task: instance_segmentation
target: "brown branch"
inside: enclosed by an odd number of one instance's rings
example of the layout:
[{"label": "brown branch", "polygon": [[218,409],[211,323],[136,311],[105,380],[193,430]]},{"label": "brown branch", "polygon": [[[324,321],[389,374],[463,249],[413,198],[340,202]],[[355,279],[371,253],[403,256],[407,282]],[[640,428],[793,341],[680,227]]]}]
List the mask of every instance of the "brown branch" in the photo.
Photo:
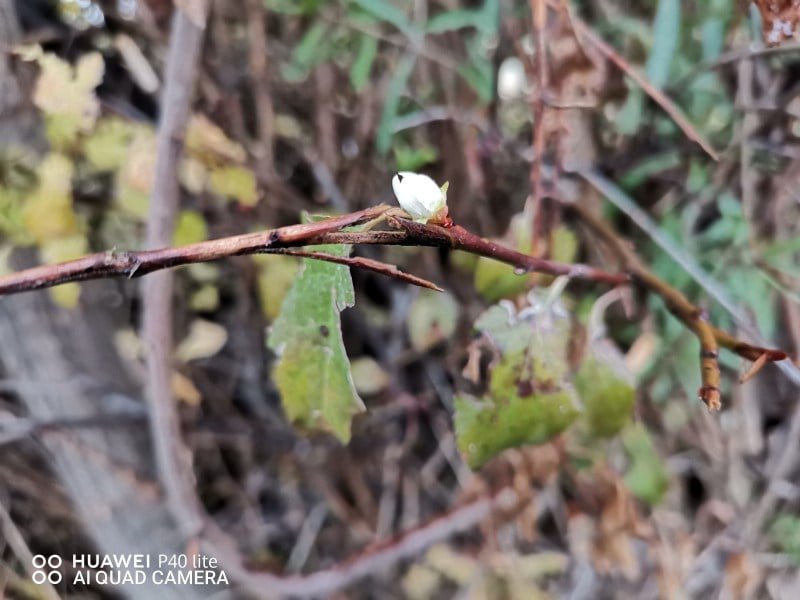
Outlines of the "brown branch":
[{"label": "brown branch", "polygon": [[68,282],[119,276],[136,277],[171,267],[215,260],[238,255],[262,253],[268,250],[306,246],[334,244],[365,244],[446,247],[462,250],[510,264],[525,272],[537,272],[553,275],[564,275],[616,285],[628,283],[628,275],[611,273],[586,265],[561,263],[529,256],[483,239],[458,226],[449,229],[434,225],[424,225],[390,216],[389,222],[397,231],[346,232],[341,228],[374,220],[383,216],[390,207],[383,204],[360,211],[311,223],[287,226],[277,229],[228,237],[177,247],[170,247],[154,250],[122,252],[109,251],[58,264],[39,266],[0,277],[0,295],[45,288]]},{"label": "brown branch", "polygon": [[[363,244],[446,247],[493,259],[514,266],[520,274],[531,272],[575,278],[616,286],[635,282],[661,297],[669,308],[698,338],[701,344],[703,385],[698,395],[712,408],[719,408],[719,373],[717,362],[718,347],[726,348],[753,362],[763,355],[771,362],[784,360],[787,356],[783,351],[751,345],[708,323],[703,313],[683,295],[646,269],[637,256],[609,225],[578,204],[570,204],[584,220],[616,253],[624,267],[625,272],[613,273],[586,264],[569,264],[530,256],[476,236],[460,226],[445,227],[418,223],[399,217],[385,204],[320,221],[224,238],[183,246],[136,252],[106,252],[55,265],[42,266],[0,277],[0,295],[54,286],[66,282],[123,275],[133,277],[176,266],[222,259],[231,256],[269,252],[302,246],[337,244]],[[434,284],[397,271],[390,265],[362,258],[342,259],[337,262],[369,269],[427,287]],[[385,220],[393,230],[352,232],[341,230],[347,226]],[[330,255],[308,251],[299,255],[330,261]]]},{"label": "brown branch", "polygon": [[[199,501],[195,493],[191,456],[182,439],[176,407],[172,394],[172,304],[173,272],[165,269],[144,282],[142,294],[143,313],[142,338],[146,349],[146,374],[145,394],[148,404],[150,429],[158,479],[163,488],[169,513],[176,522],[180,535],[189,538],[196,535],[202,523]],[[192,94],[208,7],[207,0],[177,4],[173,16],[164,80],[165,85],[160,104],[161,115],[157,133],[157,156],[147,224],[147,248],[157,248],[169,244],[172,238],[180,196],[177,175],[182,147],[180,142],[190,115]]]},{"label": "brown branch", "polygon": [[713,410],[720,409],[718,351],[718,347],[722,346],[749,360],[756,360],[761,356],[766,356],[768,361],[780,361],[788,357],[783,351],[756,347],[741,341],[708,323],[703,312],[690,301],[680,292],[656,276],[644,266],[637,255],[621,237],[607,223],[596,216],[587,208],[580,203],[568,204],[594,232],[599,235],[617,256],[634,281],[662,298],[670,312],[683,322],[697,336],[701,346],[701,364],[702,386],[698,392],[699,397]]},{"label": "brown branch", "polygon": [[294,225],[275,230],[232,236],[184,246],[141,251],[108,251],[53,265],[43,265],[0,277],[0,295],[52,287],[63,283],[119,276],[136,277],[171,267],[216,260],[232,256],[262,252],[268,247],[285,247],[302,245],[305,239],[315,239],[324,240],[315,243],[360,243],[356,241],[323,238],[324,234],[335,231],[347,226],[369,221],[382,215],[389,207],[384,204],[345,215],[313,223]]},{"label": "brown branch", "polygon": [[447,247],[494,259],[515,266],[520,273],[533,272],[557,276],[564,275],[574,278],[595,281],[607,284],[618,285],[629,283],[628,275],[621,273],[611,273],[585,264],[569,264],[530,256],[507,248],[497,243],[483,239],[458,226],[447,228],[434,225],[424,225],[412,221],[389,217],[389,225],[402,229],[408,234],[408,241],[413,240],[413,245],[422,246]]}]

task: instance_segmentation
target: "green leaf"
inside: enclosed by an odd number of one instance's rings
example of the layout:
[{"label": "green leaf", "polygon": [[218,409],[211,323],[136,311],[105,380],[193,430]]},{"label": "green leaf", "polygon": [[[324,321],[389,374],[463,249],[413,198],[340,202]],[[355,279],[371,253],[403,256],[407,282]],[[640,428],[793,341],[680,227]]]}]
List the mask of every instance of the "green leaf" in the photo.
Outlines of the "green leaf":
[{"label": "green leaf", "polygon": [[569,395],[564,390],[560,392],[523,397],[513,395],[503,401],[489,397],[479,400],[467,395],[455,397],[455,426],[459,448],[471,468],[478,468],[505,449],[525,445],[545,442],[565,429],[574,421],[577,411]]},{"label": "green leaf", "polygon": [[214,312],[218,309],[220,302],[219,291],[217,286],[212,284],[203,284],[200,288],[193,292],[190,299],[190,305],[192,310],[198,312],[205,312],[209,313]]},{"label": "green leaf", "polygon": [[670,67],[678,46],[680,37],[681,5],[680,0],[659,0],[653,26],[653,43],[648,59],[646,69],[647,76],[651,83],[661,89],[668,82]]},{"label": "green leaf", "polygon": [[493,73],[489,61],[482,61],[469,63],[458,67],[458,72],[476,93],[483,102],[487,102],[491,100],[493,95],[494,87]]},{"label": "green leaf", "polygon": [[[487,301],[494,302],[502,298],[512,298],[529,288],[531,284],[531,277],[517,274],[512,266],[482,256],[477,261],[474,274],[474,284],[476,289]],[[518,214],[513,217],[504,243],[513,246],[518,252],[529,253],[531,249],[530,215],[527,211]],[[561,236],[557,242],[558,248],[566,250],[565,255],[559,255],[558,260],[572,261],[572,257],[566,256],[570,242]]]},{"label": "green leaf", "polygon": [[80,297],[80,287],[78,283],[74,282],[68,283],[56,286],[47,290],[54,303],[64,308],[73,308],[77,307]]},{"label": "green leaf", "polygon": [[253,255],[252,259],[259,266],[258,285],[260,304],[263,313],[270,321],[274,321],[279,315],[282,304],[292,285],[297,274],[299,265],[295,258],[287,256],[266,254],[262,255]]},{"label": "green leaf", "polygon": [[389,23],[408,36],[413,37],[418,35],[415,29],[405,13],[390,2],[383,0],[352,0],[352,3],[379,20]]},{"label": "green leaf", "polygon": [[728,290],[736,298],[746,303],[747,307],[755,315],[757,324],[767,337],[772,337],[778,326],[776,319],[774,306],[775,296],[767,280],[761,277],[758,268],[741,265],[733,265],[726,269],[726,277]]},{"label": "green leaf", "polygon": [[620,186],[630,190],[640,185],[646,181],[652,176],[680,166],[682,162],[682,156],[680,152],[676,151],[668,151],[661,153],[651,155],[636,163],[619,177],[619,182]]},{"label": "green leaf", "polygon": [[264,0],[264,6],[269,10],[288,15],[296,16],[316,14],[321,6],[323,0]]},{"label": "green leaf", "polygon": [[779,551],[787,555],[795,565],[800,565],[800,519],[796,515],[788,514],[783,514],[776,519],[771,525],[769,529],[769,537],[773,545],[779,549]]},{"label": "green leaf", "polygon": [[518,275],[511,266],[486,257],[480,257],[477,262],[474,274],[474,286],[484,299],[490,302],[495,302],[503,298],[511,298],[521,293],[530,286],[530,277]]},{"label": "green leaf", "polygon": [[469,60],[458,68],[458,72],[470,85],[483,102],[489,102],[493,97],[495,88],[494,75],[494,67],[484,48],[492,37],[488,35],[476,35],[468,46]]},{"label": "green leaf", "polygon": [[574,261],[577,255],[579,247],[579,243],[577,237],[574,232],[564,225],[560,225],[553,231],[552,240],[552,258],[557,261],[566,263],[570,263]]},{"label": "green leaf", "polygon": [[531,294],[529,307],[516,315],[511,307],[496,305],[484,312],[476,322],[476,327],[499,353],[489,377],[488,392],[480,399],[465,394],[456,398],[454,420],[459,448],[471,467],[478,467],[503,450],[520,445],[545,442],[565,429],[580,415],[574,399],[564,382],[568,369],[567,348],[571,322],[558,301],[543,301]]},{"label": "green leaf", "polygon": [[[366,409],[354,386],[341,332],[340,312],[354,304],[354,291],[348,267],[304,258],[302,272],[296,277],[269,335],[268,344],[279,358],[272,374],[281,393],[284,410],[290,420],[305,427],[330,431],[345,443],[349,440],[352,416]],[[350,245],[318,246],[319,251],[342,256],[350,255]]]},{"label": "green leaf", "polygon": [[360,36],[359,45],[355,59],[350,69],[350,80],[356,92],[361,92],[369,80],[370,73],[377,55],[378,43],[374,37],[367,35]]},{"label": "green leaf", "polygon": [[326,42],[329,35],[328,24],[317,22],[308,30],[294,50],[292,56],[292,61],[282,69],[282,75],[287,82],[297,82],[302,80],[306,77],[313,67],[324,61],[328,57],[329,46]]},{"label": "green leaf", "polygon": [[431,18],[426,25],[426,32],[430,34],[441,33],[450,31],[454,31],[468,27],[472,27],[479,28],[481,23],[482,11],[478,10],[455,10],[440,13]]},{"label": "green leaf", "polygon": [[774,242],[767,246],[762,253],[763,258],[767,260],[774,260],[783,257],[793,260],[792,254],[800,252],[800,236],[796,236],[787,239]]},{"label": "green leaf", "polygon": [[614,122],[618,131],[623,134],[630,135],[636,133],[642,124],[643,114],[644,96],[642,90],[637,87],[632,87],[632,85],[628,85],[629,91],[625,102],[616,115]]},{"label": "green leaf", "polygon": [[396,68],[387,88],[386,97],[376,135],[376,148],[380,154],[384,154],[389,150],[393,135],[394,125],[397,117],[399,105],[402,95],[405,91],[408,80],[412,72],[416,59],[416,55],[408,53],[402,58]]},{"label": "green leaf", "polygon": [[725,42],[725,24],[722,19],[709,19],[703,22],[701,38],[702,44],[702,61],[709,62],[717,59],[721,53]]},{"label": "green leaf", "polygon": [[574,384],[579,394],[584,410],[584,415],[590,435],[601,437],[611,437],[621,430],[630,420],[633,406],[635,402],[635,390],[632,376],[626,367],[623,354],[609,341],[602,339],[591,343],[587,355],[582,361],[574,379]]},{"label": "green leaf", "polygon": [[631,462],[630,467],[624,478],[627,486],[635,497],[651,505],[656,505],[661,499],[669,486],[669,479],[662,460],[658,455],[647,430],[640,424],[634,424],[625,429],[622,435],[622,442]]},{"label": "green leaf", "polygon": [[396,143],[393,148],[395,156],[395,165],[397,171],[418,171],[424,166],[433,162],[439,157],[436,148],[427,144],[411,146],[401,143]]}]

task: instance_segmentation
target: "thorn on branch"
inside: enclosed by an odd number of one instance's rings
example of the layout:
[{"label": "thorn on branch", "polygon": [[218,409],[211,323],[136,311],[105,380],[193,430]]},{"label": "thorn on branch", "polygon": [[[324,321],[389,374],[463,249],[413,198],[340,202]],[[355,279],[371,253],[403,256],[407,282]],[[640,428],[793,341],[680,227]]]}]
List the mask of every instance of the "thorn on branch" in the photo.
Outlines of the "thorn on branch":
[{"label": "thorn on branch", "polygon": [[764,352],[755,360],[751,366],[739,379],[740,384],[744,383],[748,381],[758,373],[764,366],[768,361],[769,356],[768,353]]}]

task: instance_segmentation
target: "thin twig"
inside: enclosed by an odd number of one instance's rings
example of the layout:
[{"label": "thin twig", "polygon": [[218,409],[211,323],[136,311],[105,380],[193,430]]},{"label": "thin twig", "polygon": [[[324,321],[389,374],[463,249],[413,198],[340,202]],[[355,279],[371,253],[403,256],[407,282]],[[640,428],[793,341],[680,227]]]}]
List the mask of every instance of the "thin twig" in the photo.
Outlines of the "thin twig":
[{"label": "thin twig", "polygon": [[520,508],[523,501],[513,489],[505,488],[492,497],[484,497],[453,510],[413,530],[404,532],[389,540],[366,549],[361,553],[332,567],[303,576],[282,576],[248,571],[242,563],[241,557],[228,541],[216,542],[217,531],[207,538],[205,550],[209,553],[220,557],[221,562],[237,581],[249,589],[262,592],[266,591],[277,596],[307,597],[328,596],[335,591],[343,589],[365,577],[382,572],[403,560],[416,556],[435,543],[446,539],[459,532],[471,529],[495,513],[508,514]]},{"label": "thin twig", "polygon": [[[164,270],[147,279],[143,286],[143,341],[146,348],[146,393],[150,414],[150,429],[159,481],[163,487],[170,512],[183,536],[194,537],[202,525],[197,497],[194,492],[192,462],[181,435],[176,407],[171,391],[172,309],[173,271]],[[161,100],[161,117],[157,134],[157,159],[147,224],[147,244],[149,248],[163,247],[171,242],[180,198],[177,177],[181,147],[179,143],[190,114],[191,98],[204,30],[202,26],[208,8],[206,0],[196,0],[191,6],[193,14],[187,14],[181,5],[176,4],[166,65],[164,94]],[[139,266],[134,265],[132,274]]]},{"label": "thin twig", "polygon": [[749,47],[742,49],[736,49],[725,52],[715,59],[710,61],[705,61],[697,64],[687,73],[669,85],[670,88],[678,90],[689,88],[689,82],[699,74],[707,71],[720,69],[734,63],[744,60],[749,60],[774,54],[781,53],[790,53],[800,51],[800,43],[794,42],[789,42],[778,46],[771,46]]},{"label": "thin twig", "polygon": [[[594,169],[578,172],[593,187],[623,212],[688,274],[721,306],[732,316],[738,328],[742,330],[758,344],[763,345],[768,343],[718,281],[709,276],[694,260],[654,223],[647,213],[643,210],[617,186]],[[787,357],[785,353],[770,350],[743,342],[714,326],[714,333],[719,345],[753,362],[765,351],[772,353],[769,357],[794,384],[800,386],[800,370],[790,361],[782,360],[779,356]]]},{"label": "thin twig", "polygon": [[340,256],[318,251],[308,251],[287,248],[267,250],[266,253],[273,253],[282,254],[325,261],[371,271],[421,287],[441,292],[444,290],[431,282],[420,277],[400,271],[396,266],[365,257],[350,257]]},{"label": "thin twig", "polygon": [[0,446],[2,446],[22,440],[26,440],[36,435],[50,432],[91,428],[105,429],[130,427],[132,424],[141,423],[145,418],[144,414],[138,414],[127,412],[116,414],[102,414],[86,417],[65,418],[45,420],[41,420],[22,418],[16,419],[9,423],[4,420],[0,429]]},{"label": "thin twig", "polygon": [[274,177],[274,154],[273,149],[275,121],[274,110],[271,93],[269,56],[267,42],[267,31],[264,23],[265,15],[263,2],[259,0],[244,0],[245,9],[247,16],[250,75],[254,97],[254,107],[258,128],[258,140],[256,157],[259,175],[271,181]]},{"label": "thin twig", "polygon": [[748,237],[752,244],[756,236],[754,217],[756,213],[758,178],[756,170],[753,164],[754,151],[751,145],[751,140],[759,129],[760,121],[759,115],[751,109],[754,103],[755,63],[751,60],[744,60],[738,64],[737,73],[737,103],[744,112],[740,126],[741,143],[740,148],[740,170],[741,200],[743,216],[748,229]]},{"label": "thin twig", "polygon": [[723,346],[746,358],[757,357],[765,354],[770,361],[782,361],[788,356],[781,351],[755,347],[736,339],[708,323],[704,313],[677,290],[656,276],[644,266],[638,256],[616,232],[604,221],[600,219],[580,203],[570,205],[587,225],[608,244],[622,262],[624,267],[631,275],[634,281],[662,298],[670,312],[683,322],[697,336],[701,347],[700,356],[702,385],[697,394],[712,410],[717,410],[721,407],[719,386],[718,346]]},{"label": "thin twig", "polygon": [[536,93],[531,96],[531,110],[533,117],[533,143],[534,155],[531,165],[530,173],[532,209],[532,251],[535,255],[540,253],[540,246],[542,235],[548,235],[549,219],[545,218],[546,209],[543,205],[542,182],[542,167],[544,159],[545,145],[545,114],[547,107],[545,100],[549,83],[547,63],[546,27],[547,7],[546,0],[530,0],[529,4],[531,13],[532,25],[536,46],[534,64],[536,83]]},{"label": "thin twig", "polygon": [[[33,563],[33,555],[20,530],[14,522],[4,504],[0,501],[0,538],[7,542],[12,551],[23,567],[25,572],[32,577],[36,569]],[[59,600],[60,597],[53,584],[46,580],[36,585],[36,593],[47,600]]]},{"label": "thin twig", "polygon": [[672,119],[689,139],[696,143],[715,161],[719,160],[719,156],[712,146],[693,125],[673,101],[664,93],[656,87],[642,74],[634,68],[610,45],[599,36],[584,22],[578,18],[573,16],[572,21],[577,36],[588,41],[621,70],[638,84]]}]

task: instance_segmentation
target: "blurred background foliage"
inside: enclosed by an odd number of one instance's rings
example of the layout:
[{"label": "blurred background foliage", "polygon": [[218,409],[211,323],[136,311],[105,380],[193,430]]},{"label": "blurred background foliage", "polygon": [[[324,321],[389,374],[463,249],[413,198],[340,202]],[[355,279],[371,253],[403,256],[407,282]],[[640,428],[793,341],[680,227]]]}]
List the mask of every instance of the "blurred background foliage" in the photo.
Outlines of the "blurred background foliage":
[{"label": "blurred background foliage", "polygon": [[[594,597],[730,594],[737,598],[797,588],[798,529],[794,485],[754,539],[736,537],[757,509],[788,428],[798,391],[773,370],[739,387],[740,359],[722,354],[725,413],[709,417],[696,396],[699,380],[697,339],[655,298],[526,275],[487,259],[423,248],[355,249],[437,282],[448,291],[437,296],[365,273],[278,256],[259,256],[181,269],[175,306],[179,327],[175,389],[194,454],[199,495],[210,512],[237,535],[252,564],[277,570],[312,571],[438,515],[478,493],[510,486],[533,499],[504,526],[433,547],[425,555],[358,584],[355,595],[400,594],[421,598],[460,590],[469,597],[577,597],[588,576]],[[346,212],[391,199],[390,175],[397,170],[423,171],[449,185],[450,213],[458,224],[521,251],[531,252],[532,101],[546,95],[544,178],[560,195],[583,198],[633,242],[652,272],[689,296],[717,326],[735,332],[740,325],[654,239],[653,230],[669,237],[744,310],[754,326],[776,345],[796,352],[800,339],[798,271],[798,57],[796,49],[764,52],[758,13],[746,1],[581,1],[562,3],[570,12],[550,10],[546,28],[550,89],[537,89],[529,2],[505,0],[237,0],[213,4],[181,169],[182,210],[173,239],[179,244],[299,222],[303,213]],[[25,93],[20,105],[37,119],[35,133],[0,147],[0,251],[6,272],[19,249],[34,248],[41,262],[59,262],[93,251],[141,248],[155,161],[155,134],[171,3],[164,0],[16,2],[23,35],[7,55]],[[572,19],[581,19],[681,108],[695,129],[720,152],[720,161],[712,161],[641,88],[574,33]],[[601,245],[565,211],[550,232],[550,257],[615,267]],[[585,180],[599,171],[653,220],[644,232]],[[135,363],[142,355],[135,329],[140,311],[130,284],[119,284],[131,318],[114,335],[118,351]],[[305,554],[294,544],[316,505],[326,514]],[[78,306],[81,286],[69,283],[49,292],[62,307]],[[298,334],[313,313],[325,322],[320,342]],[[254,35],[269,49],[265,67],[254,73]],[[275,367],[264,333],[272,323],[270,348],[295,357]],[[16,489],[17,507],[36,498]],[[53,542],[39,531],[34,541],[45,548]],[[19,411],[11,397],[3,408]]]}]

